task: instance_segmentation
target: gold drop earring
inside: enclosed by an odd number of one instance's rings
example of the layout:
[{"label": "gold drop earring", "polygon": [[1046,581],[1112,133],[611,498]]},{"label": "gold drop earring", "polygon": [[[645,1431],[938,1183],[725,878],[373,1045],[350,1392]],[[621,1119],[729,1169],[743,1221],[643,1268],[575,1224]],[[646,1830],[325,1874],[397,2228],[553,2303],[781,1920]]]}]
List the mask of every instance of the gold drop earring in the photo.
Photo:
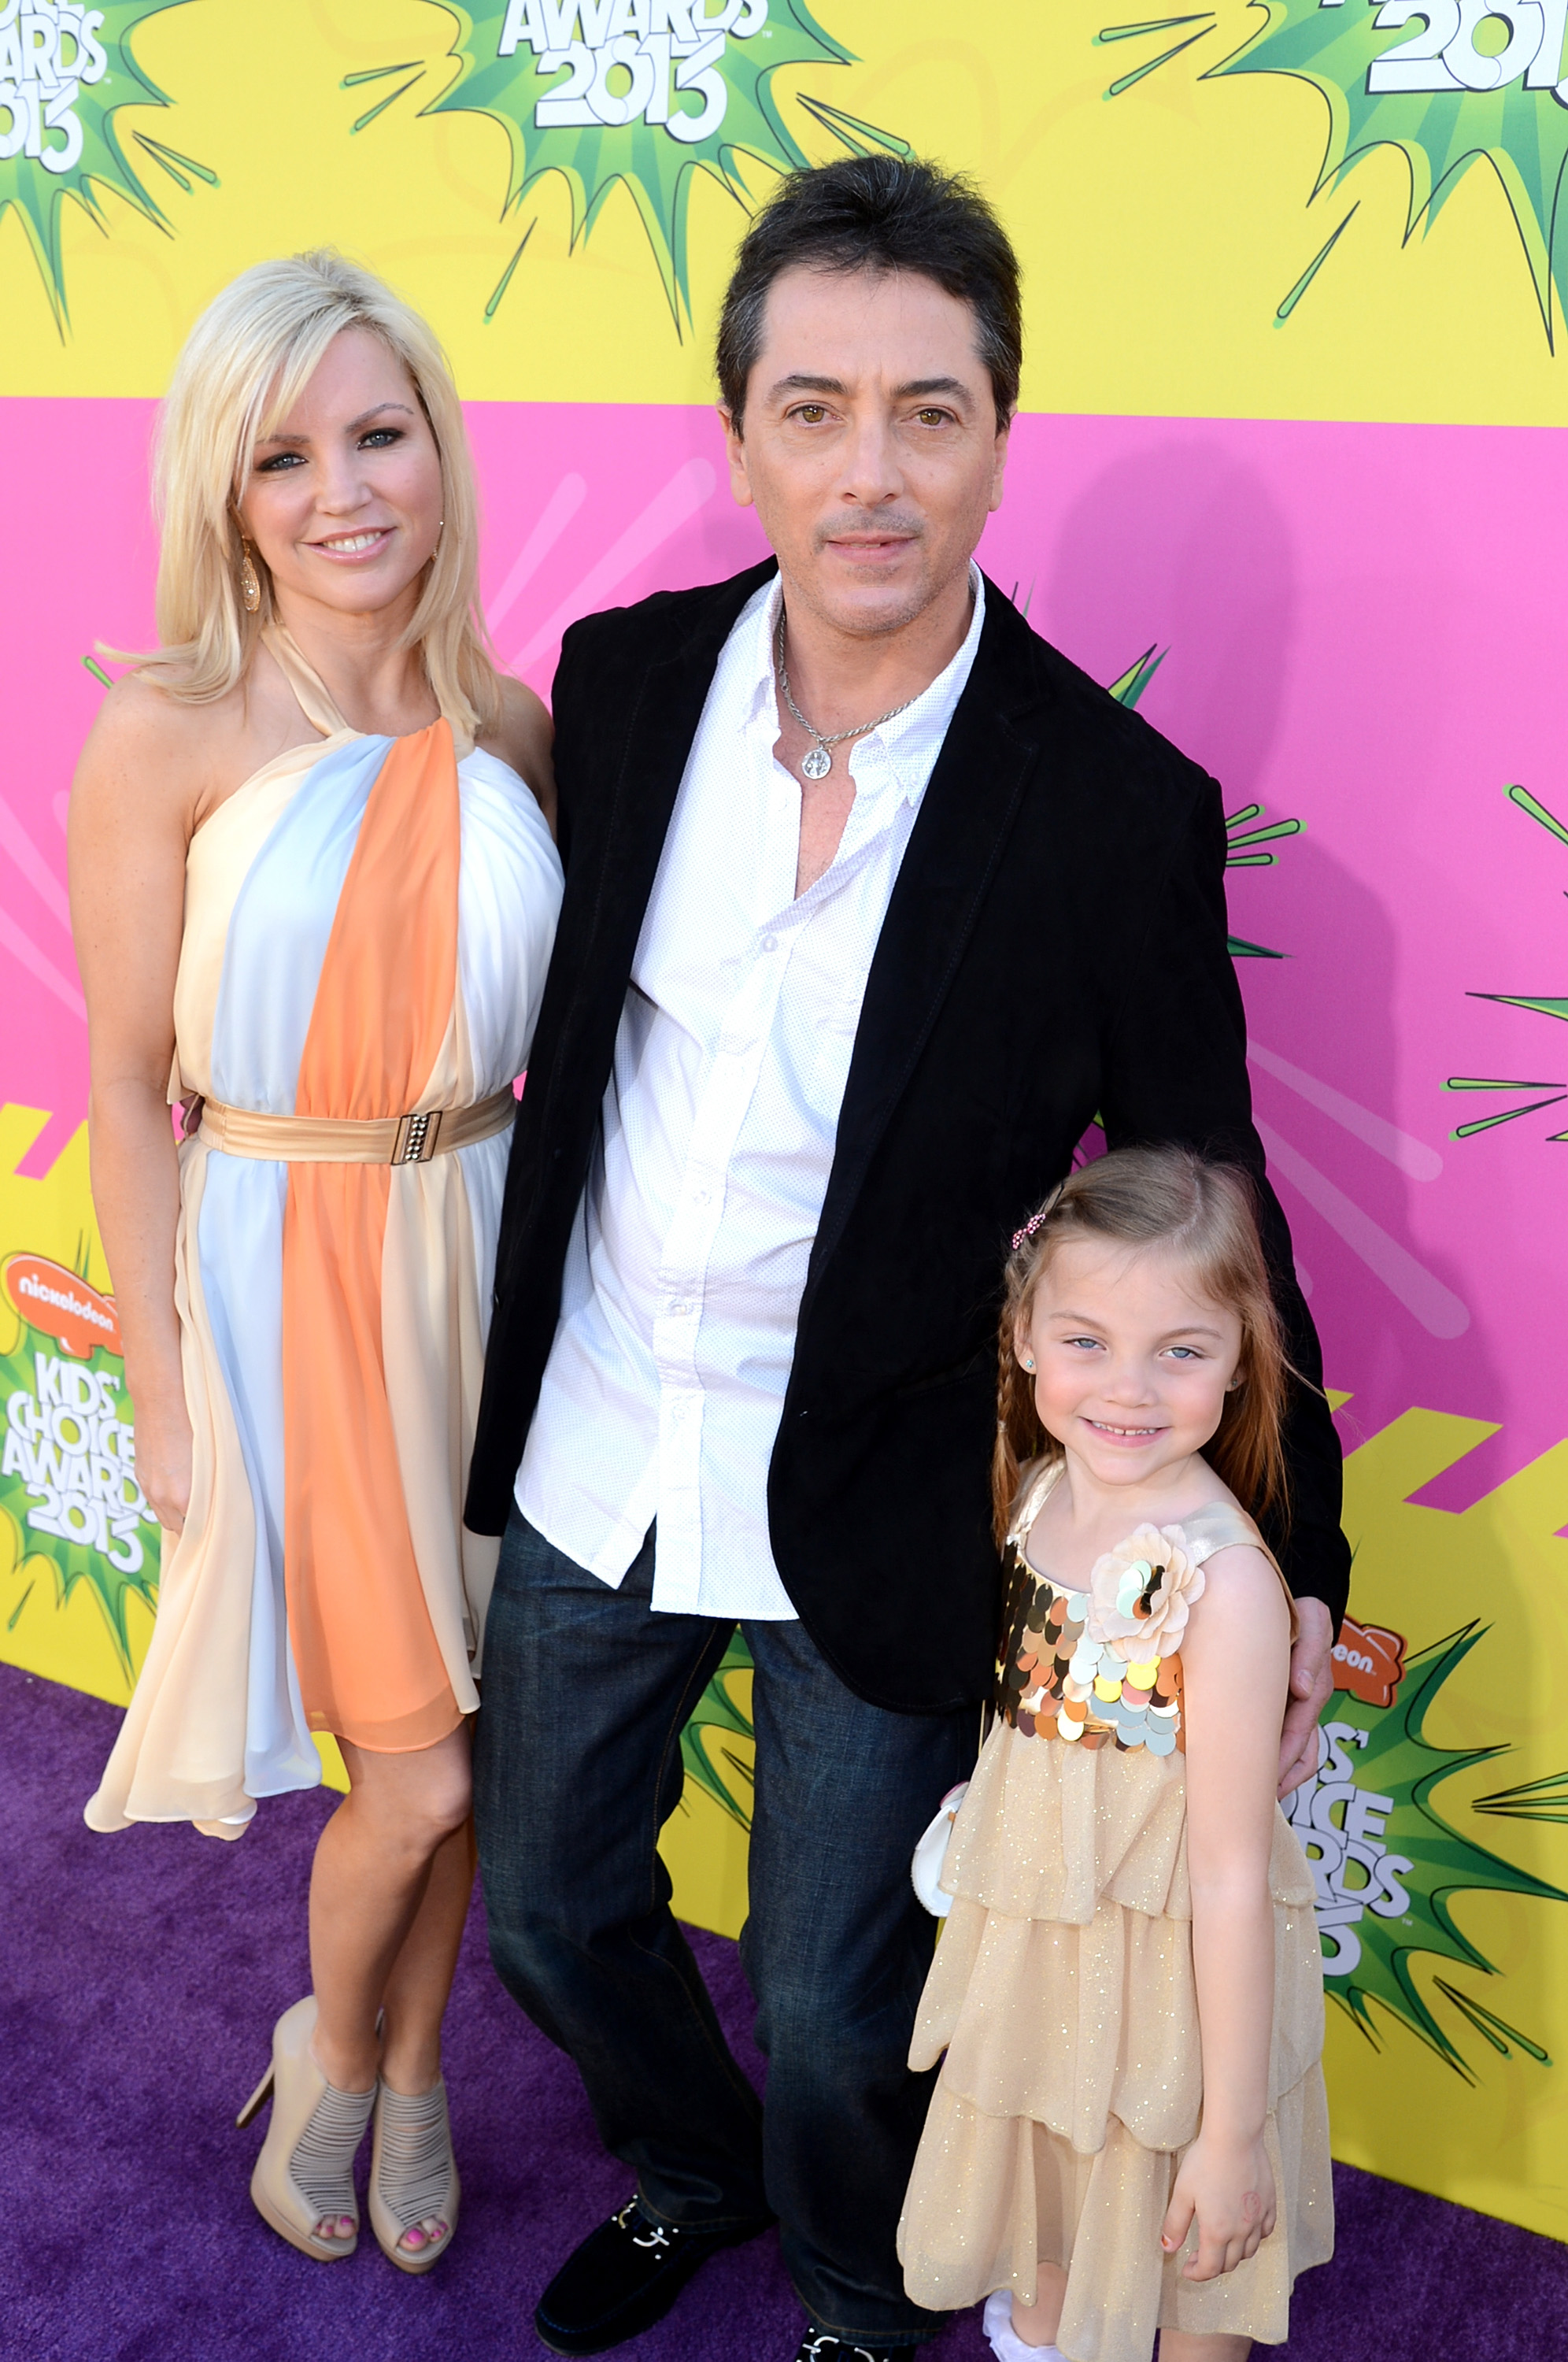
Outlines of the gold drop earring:
[{"label": "gold drop earring", "polygon": [[253,560],[251,546],[248,538],[242,535],[242,557],[239,570],[239,588],[243,605],[247,613],[253,614],[259,612],[261,602],[261,586]]}]

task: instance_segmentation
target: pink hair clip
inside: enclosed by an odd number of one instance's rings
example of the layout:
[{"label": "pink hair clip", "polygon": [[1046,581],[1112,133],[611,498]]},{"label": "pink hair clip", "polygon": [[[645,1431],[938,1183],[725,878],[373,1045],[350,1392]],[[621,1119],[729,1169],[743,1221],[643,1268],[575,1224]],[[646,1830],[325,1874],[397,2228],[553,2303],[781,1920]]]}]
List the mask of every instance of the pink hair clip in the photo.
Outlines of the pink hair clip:
[{"label": "pink hair clip", "polygon": [[1011,1252],[1016,1253],[1024,1243],[1035,1234],[1055,1210],[1066,1184],[1056,1185],[1036,1211],[1024,1225],[1012,1234]]}]

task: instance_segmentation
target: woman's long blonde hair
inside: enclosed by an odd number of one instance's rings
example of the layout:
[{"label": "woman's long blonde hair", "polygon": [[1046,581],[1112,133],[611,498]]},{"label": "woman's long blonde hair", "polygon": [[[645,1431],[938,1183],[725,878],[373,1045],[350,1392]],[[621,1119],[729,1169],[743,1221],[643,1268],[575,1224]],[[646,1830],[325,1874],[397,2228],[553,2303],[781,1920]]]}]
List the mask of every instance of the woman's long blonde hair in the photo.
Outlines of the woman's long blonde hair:
[{"label": "woman's long blonde hair", "polygon": [[1063,1446],[1043,1429],[1035,1407],[1033,1380],[1018,1361],[1017,1334],[1054,1253],[1068,1240],[1164,1249],[1189,1263],[1198,1292],[1239,1317],[1242,1330],[1238,1386],[1226,1396],[1220,1426],[1203,1454],[1242,1505],[1255,1517],[1288,1510],[1282,1424],[1287,1380],[1300,1377],[1288,1362],[1260,1240],[1253,1188],[1248,1175],[1176,1147],[1132,1147],[1114,1151],[1076,1171],[1046,1199],[1008,1259],[999,1326],[998,1423],[992,1475],[994,1529],[999,1548],[1005,1545],[1023,1466],[1032,1460],[1061,1458]]},{"label": "woman's long blonde hair", "polygon": [[260,628],[273,612],[271,578],[259,555],[252,559],[262,589],[259,612],[248,614],[238,587],[243,548],[237,510],[258,441],[287,415],[338,333],[358,326],[379,336],[408,372],[437,447],[443,491],[443,529],[403,644],[423,648],[426,673],[441,712],[460,730],[475,735],[500,718],[501,687],[478,608],[478,503],[472,464],[457,391],[442,351],[425,321],[375,276],[326,248],[255,265],[234,280],[204,311],[183,345],[160,415],[154,461],[154,502],[161,536],[156,609],[160,648],[133,661],[172,696],[192,703],[212,702],[236,687],[249,668]]}]

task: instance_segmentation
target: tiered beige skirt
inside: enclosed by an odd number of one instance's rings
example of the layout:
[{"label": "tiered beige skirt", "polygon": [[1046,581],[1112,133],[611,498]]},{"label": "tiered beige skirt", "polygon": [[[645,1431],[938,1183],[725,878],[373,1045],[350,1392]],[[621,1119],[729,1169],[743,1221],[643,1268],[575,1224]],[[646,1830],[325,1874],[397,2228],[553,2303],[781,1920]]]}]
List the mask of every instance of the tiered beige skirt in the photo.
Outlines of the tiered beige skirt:
[{"label": "tiered beige skirt", "polygon": [[1295,2276],[1332,2253],[1332,2189],[1322,2070],[1323,1995],[1310,1872],[1283,1815],[1277,1817],[1270,1873],[1275,1920],[1275,1995],[1266,2138],[1277,2189],[1277,2226],[1251,2260],[1228,2276],[1198,2285],[1180,2277],[1195,2244],[1166,2258],[1159,2239],[1176,2170],[1201,2122],[1201,2058],[1192,1956],[1183,1760],[1022,1737],[999,1725],[988,1743],[955,1832],[943,1882],[955,1897],[923,1998],[910,2063],[926,2069],[946,2053],[899,2228],[899,2249],[911,2297],[935,2311],[969,2305],[1002,2287],[1032,2303],[1042,2260],[1067,2269],[1067,2295],[1056,2343],[1071,2362],[1149,2362],[1156,2327],[1283,2342]]}]

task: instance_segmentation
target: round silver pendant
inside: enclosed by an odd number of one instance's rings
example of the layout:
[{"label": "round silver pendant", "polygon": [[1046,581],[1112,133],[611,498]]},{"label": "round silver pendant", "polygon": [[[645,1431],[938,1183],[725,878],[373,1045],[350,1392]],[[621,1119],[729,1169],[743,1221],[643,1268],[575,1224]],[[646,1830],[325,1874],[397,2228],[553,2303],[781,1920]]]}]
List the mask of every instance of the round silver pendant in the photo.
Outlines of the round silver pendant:
[{"label": "round silver pendant", "polygon": [[825,747],[818,746],[809,751],[802,759],[801,769],[804,776],[810,779],[816,780],[826,777],[832,768],[832,756]]}]

